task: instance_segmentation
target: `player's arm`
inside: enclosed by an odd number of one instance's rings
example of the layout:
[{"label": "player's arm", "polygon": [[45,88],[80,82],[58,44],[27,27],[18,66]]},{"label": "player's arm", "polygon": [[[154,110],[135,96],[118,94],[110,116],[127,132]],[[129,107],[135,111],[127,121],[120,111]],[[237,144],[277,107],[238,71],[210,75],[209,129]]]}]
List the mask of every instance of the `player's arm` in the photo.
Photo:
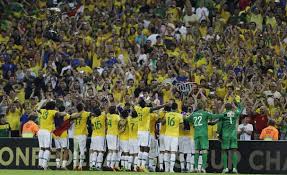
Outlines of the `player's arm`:
[{"label": "player's arm", "polygon": [[165,107],[165,105],[161,105],[156,107],[150,108],[150,112],[152,112],[160,109],[164,107]]},{"label": "player's arm", "polygon": [[73,120],[79,118],[80,118],[81,114],[79,113],[72,113],[74,114],[70,115],[70,119]]},{"label": "player's arm", "polygon": [[193,125],[193,113],[192,113],[187,117],[183,119],[189,123],[192,123]]},{"label": "player's arm", "polygon": [[54,115],[57,117],[63,117],[68,114],[65,112],[58,112]]}]

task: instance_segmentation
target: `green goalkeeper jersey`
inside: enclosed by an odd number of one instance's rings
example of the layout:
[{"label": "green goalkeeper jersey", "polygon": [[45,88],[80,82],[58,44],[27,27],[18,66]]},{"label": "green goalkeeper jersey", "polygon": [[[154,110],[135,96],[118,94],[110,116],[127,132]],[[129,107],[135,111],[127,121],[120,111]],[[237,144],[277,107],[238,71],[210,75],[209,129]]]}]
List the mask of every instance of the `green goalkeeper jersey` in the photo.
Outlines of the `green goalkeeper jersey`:
[{"label": "green goalkeeper jersey", "polygon": [[221,116],[222,137],[225,138],[234,137],[232,138],[237,138],[237,134],[238,118],[240,117],[242,110],[240,107],[236,109],[238,110],[232,111],[234,110],[229,110],[224,112],[222,118]]},{"label": "green goalkeeper jersey", "polygon": [[192,123],[194,127],[194,138],[201,137],[208,137],[208,120],[219,118],[223,115],[216,114],[212,114],[212,113],[201,110],[199,110],[194,112],[187,118],[188,122]]}]

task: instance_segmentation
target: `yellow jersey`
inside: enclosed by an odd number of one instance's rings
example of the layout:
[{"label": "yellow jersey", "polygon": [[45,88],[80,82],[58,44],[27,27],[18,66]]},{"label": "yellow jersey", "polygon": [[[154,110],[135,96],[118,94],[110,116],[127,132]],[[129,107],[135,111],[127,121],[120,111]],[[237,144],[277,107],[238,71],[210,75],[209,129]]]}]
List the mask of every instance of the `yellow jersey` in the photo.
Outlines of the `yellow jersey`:
[{"label": "yellow jersey", "polygon": [[20,128],[20,118],[22,114],[22,112],[18,109],[16,109],[15,112],[7,112],[9,113],[5,116],[6,118],[8,123],[9,123],[11,130],[19,130]]},{"label": "yellow jersey", "polygon": [[128,117],[128,121],[129,133],[129,139],[137,139],[138,135],[138,117],[134,118],[130,117]]},{"label": "yellow jersey", "polygon": [[145,107],[143,108],[139,106],[135,106],[135,109],[138,115],[138,131],[149,131],[150,127],[150,109],[149,107]]},{"label": "yellow jersey", "polygon": [[128,122],[125,118],[124,121],[126,121],[126,123],[125,128],[123,132],[119,134],[119,139],[123,141],[128,141],[129,139],[129,131]]},{"label": "yellow jersey", "polygon": [[40,109],[39,114],[39,128],[42,129],[48,130],[50,132],[55,129],[54,120],[55,117],[58,111],[54,110],[52,110]]},{"label": "yellow jersey", "polygon": [[166,130],[165,134],[166,136],[177,137],[179,136],[180,124],[183,123],[183,118],[181,114],[176,112],[168,112],[165,117],[166,121]]},{"label": "yellow jersey", "polygon": [[90,116],[90,112],[82,111],[84,112],[80,112],[80,117],[76,119],[74,123],[75,123],[74,132],[74,136],[81,135],[87,135],[88,133],[87,124],[87,120],[88,120]]},{"label": "yellow jersey", "polygon": [[[160,134],[161,136],[165,135],[166,128],[166,124],[161,124],[160,130]],[[159,114],[159,118],[161,119],[165,119],[165,115],[167,113],[164,111],[160,111]]]},{"label": "yellow jersey", "polygon": [[118,126],[120,120],[120,116],[116,114],[107,114],[107,135],[113,135],[117,136],[119,135],[119,131]]},{"label": "yellow jersey", "polygon": [[106,116],[103,112],[103,114],[99,115],[101,116],[95,117],[91,120],[91,122],[93,126],[93,128],[92,137],[101,136],[101,137],[105,137],[106,131]]},{"label": "yellow jersey", "polygon": [[155,136],[156,124],[156,122],[158,118],[158,114],[156,113],[151,113],[150,116],[150,134],[154,136]]}]

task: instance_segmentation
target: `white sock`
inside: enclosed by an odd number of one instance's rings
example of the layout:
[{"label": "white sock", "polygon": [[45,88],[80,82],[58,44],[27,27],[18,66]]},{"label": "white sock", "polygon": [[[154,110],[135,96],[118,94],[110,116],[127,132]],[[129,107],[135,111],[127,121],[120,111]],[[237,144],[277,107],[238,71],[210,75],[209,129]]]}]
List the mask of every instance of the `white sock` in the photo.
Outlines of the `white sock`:
[{"label": "white sock", "polygon": [[165,168],[165,172],[169,172],[170,168],[170,163],[169,165],[170,158],[170,154],[168,153],[164,153],[164,158]]},{"label": "white sock", "polygon": [[189,154],[187,154],[186,160],[187,166],[186,164],[187,170],[189,173],[191,170],[191,162],[192,156],[189,152]]},{"label": "white sock", "polygon": [[143,152],[140,151],[138,155],[138,166],[141,166],[143,157]]},{"label": "white sock", "polygon": [[125,156],[125,169],[129,169],[129,156]]},{"label": "white sock", "polygon": [[44,154],[43,158],[44,156],[43,167],[46,168],[48,167],[48,164],[50,156],[50,151],[49,150],[45,150]]},{"label": "white sock", "polygon": [[115,168],[115,166],[117,159],[117,153],[113,152],[112,154],[111,161],[111,168]]},{"label": "white sock", "polygon": [[179,158],[180,159],[181,171],[185,170],[185,163],[184,154],[182,153],[180,153]]},{"label": "white sock", "polygon": [[138,157],[139,156],[135,156],[134,161],[134,168],[136,171],[136,168],[140,166],[139,160]]},{"label": "white sock", "polygon": [[78,165],[78,151],[74,151],[73,156],[73,166],[75,169]]},{"label": "white sock", "polygon": [[155,171],[156,167],[155,162],[155,158],[151,158],[150,156],[149,161],[149,169],[150,167],[152,171]]},{"label": "white sock", "polygon": [[99,154],[98,152],[97,163],[96,167],[98,168],[102,168],[103,157],[103,153],[100,152]]},{"label": "white sock", "polygon": [[43,159],[44,151],[40,149],[38,156],[38,166],[43,167]]},{"label": "white sock", "polygon": [[112,153],[110,151],[107,156],[107,167],[111,167],[112,155]]},{"label": "white sock", "polygon": [[133,160],[133,156],[128,156],[128,165],[127,169],[130,170],[131,170],[131,168]]},{"label": "white sock", "polygon": [[95,152],[91,154],[92,156],[91,155],[92,166],[96,166],[97,158],[97,152]]},{"label": "white sock", "polygon": [[66,168],[67,162],[67,160],[63,160],[62,164],[62,168]]},{"label": "white sock", "polygon": [[174,168],[176,156],[175,153],[171,153],[170,160],[170,172],[174,172]]},{"label": "white sock", "polygon": [[201,170],[202,166],[202,155],[200,154],[198,161],[198,169]]},{"label": "white sock", "polygon": [[56,167],[59,168],[61,167],[60,163],[60,159],[58,158],[56,158]]},{"label": "white sock", "polygon": [[164,156],[163,152],[162,154],[161,152],[159,155],[159,158],[160,170],[163,170]]},{"label": "white sock", "polygon": [[80,156],[80,160],[79,167],[82,168],[83,166],[84,161],[85,157],[84,153],[81,153]]},{"label": "white sock", "polygon": [[120,156],[121,167],[124,168],[125,168],[125,156],[123,155]]},{"label": "white sock", "polygon": [[141,166],[144,167],[146,166],[146,164],[148,157],[148,153],[147,152],[143,152],[142,157],[142,161]]},{"label": "white sock", "polygon": [[121,153],[119,152],[117,154],[116,152],[116,157],[115,161],[116,159],[115,163],[115,167],[118,168],[119,168],[119,166],[121,155],[120,157]]}]

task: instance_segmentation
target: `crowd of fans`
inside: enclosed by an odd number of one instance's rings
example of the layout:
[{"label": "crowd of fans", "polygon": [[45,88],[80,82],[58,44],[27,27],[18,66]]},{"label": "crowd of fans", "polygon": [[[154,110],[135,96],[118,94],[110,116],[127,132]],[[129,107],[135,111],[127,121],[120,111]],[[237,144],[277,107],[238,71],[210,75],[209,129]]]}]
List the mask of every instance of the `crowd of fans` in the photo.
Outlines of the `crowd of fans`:
[{"label": "crowd of fans", "polygon": [[[9,124],[11,131],[11,136],[17,137],[21,131],[21,126],[29,120],[29,114],[47,100],[56,100],[57,104],[63,104],[68,112],[74,112],[76,104],[81,101],[85,104],[88,111],[93,111],[94,106],[100,106],[104,109],[111,105],[119,105],[127,102],[135,104],[135,97],[141,96],[147,101],[155,106],[166,103],[173,98],[177,103],[180,111],[185,111],[196,104],[197,99],[205,100],[210,111],[217,113],[222,111],[225,102],[241,101],[245,107],[242,126],[239,130],[241,140],[249,137],[251,132],[252,139],[258,139],[261,130],[267,126],[268,117],[276,121],[275,127],[280,131],[282,140],[286,139],[287,125],[286,105],[287,69],[287,11],[286,0],[138,0],[60,0],[56,1],[36,0],[12,1],[4,0],[0,2],[0,59],[2,67],[0,87],[1,115],[1,125]],[[209,139],[217,139],[216,126],[209,126]],[[192,91],[185,93],[177,86],[189,82]]]}]

